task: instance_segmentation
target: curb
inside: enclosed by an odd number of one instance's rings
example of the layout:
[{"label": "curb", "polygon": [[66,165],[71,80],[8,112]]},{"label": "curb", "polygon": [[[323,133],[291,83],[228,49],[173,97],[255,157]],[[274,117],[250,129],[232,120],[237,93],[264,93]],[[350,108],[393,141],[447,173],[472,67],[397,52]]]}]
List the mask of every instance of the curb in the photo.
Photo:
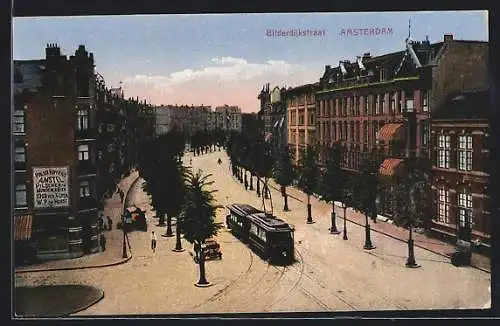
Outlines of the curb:
[{"label": "curb", "polygon": [[[402,239],[398,237],[382,231],[378,230],[372,228],[371,231],[373,231],[382,234],[386,236],[405,243],[408,241]],[[414,246],[419,248],[433,253],[439,255],[443,257],[450,258],[448,255],[442,253],[422,246],[415,243]],[[471,265],[469,266],[487,273],[491,274],[491,271],[488,270],[479,266]],[[358,222],[352,220],[348,218],[346,218],[346,220],[356,225],[364,227],[364,225]],[[300,202],[304,202],[302,200],[292,195],[288,194],[287,195],[287,196],[296,200]],[[280,191],[273,185],[269,185],[271,189],[272,188],[277,191]]]},{"label": "curb", "polygon": [[99,288],[97,289],[101,292],[100,293],[99,297],[84,305],[75,309],[75,310],[70,313],[62,315],[61,317],[68,316],[72,315],[87,309],[92,306],[94,305],[103,299],[105,294],[103,290]]},{"label": "curb", "polygon": [[[26,273],[45,272],[59,271],[68,270],[77,270],[86,269],[101,268],[114,266],[123,264],[128,262],[132,257],[132,252],[130,249],[130,244],[127,235],[126,240],[129,246],[130,256],[125,259],[123,259],[111,263],[107,263],[98,265],[83,266],[67,267],[52,268],[40,269],[30,269],[32,270],[27,269],[19,270],[15,271],[16,274]],[[127,198],[129,194],[130,189],[136,184],[140,176],[136,176],[138,177],[132,182],[130,186],[127,190],[126,197],[125,195],[123,204],[122,208],[122,212],[125,208]]]}]

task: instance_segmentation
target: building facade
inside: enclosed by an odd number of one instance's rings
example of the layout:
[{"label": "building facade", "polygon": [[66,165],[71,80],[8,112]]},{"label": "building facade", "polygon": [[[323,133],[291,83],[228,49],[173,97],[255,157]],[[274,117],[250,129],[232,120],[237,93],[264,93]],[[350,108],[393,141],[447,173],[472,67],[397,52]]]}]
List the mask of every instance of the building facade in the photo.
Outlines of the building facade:
[{"label": "building facade", "polygon": [[315,87],[312,83],[307,85],[299,86],[294,88],[290,88],[285,92],[288,133],[288,141],[289,147],[293,154],[295,163],[297,164],[303,150],[305,150],[308,144],[316,146],[316,112]]},{"label": "building facade", "polygon": [[96,97],[97,115],[96,119],[98,136],[97,141],[97,162],[98,170],[97,197],[99,200],[99,208],[103,210],[105,199],[110,197],[116,189],[116,187],[122,177],[130,168],[127,158],[127,150],[128,146],[127,141],[126,118],[124,106],[125,99],[122,88],[107,89],[102,75],[97,74],[96,93]]},{"label": "building facade", "polygon": [[263,88],[258,97],[261,103],[261,107],[258,113],[259,119],[263,122],[264,128],[264,139],[271,144],[271,148],[273,152],[273,155],[276,155],[279,149],[288,144],[288,121],[286,111],[287,110],[285,96],[285,88],[281,88],[276,85],[271,91],[268,83]]},{"label": "building facade", "polygon": [[77,49],[74,56],[66,57],[54,43],[46,47],[46,59],[14,62],[14,109],[13,124],[14,144],[14,192],[16,237],[32,239],[36,245],[36,253],[39,259],[66,258],[76,257],[98,250],[97,227],[97,215],[98,207],[96,193],[97,164],[96,166],[95,81],[93,54],[86,51],[83,45]]},{"label": "building facade", "polygon": [[451,240],[459,239],[468,242],[472,241],[488,249],[491,245],[491,212],[489,186],[490,156],[489,117],[490,111],[489,94],[488,90],[480,90],[451,94],[444,103],[433,112],[431,126],[432,134],[431,138],[432,150],[431,155],[434,198],[433,207],[433,217],[431,231]]},{"label": "building facade", "polygon": [[241,132],[242,128],[242,115],[241,108],[234,106],[225,105],[223,106],[219,106],[215,108],[215,112],[219,115],[219,117],[223,121],[218,120],[218,125],[222,127],[221,130],[228,131],[232,130]]},{"label": "building facade", "polygon": [[[443,42],[431,44],[428,40],[417,42],[406,39],[406,50],[374,57],[367,53],[352,62],[346,60],[340,61],[337,67],[326,66],[316,94],[317,122],[316,128],[318,143],[321,149],[319,163],[324,166],[326,159],[326,150],[334,142],[341,142],[346,150],[342,168],[348,173],[356,173],[359,169],[362,153],[374,152],[382,162],[380,170],[381,174],[390,178],[397,170],[404,158],[413,155],[429,159],[430,126],[429,115],[433,108],[438,106],[450,92],[469,87],[483,87],[487,86],[488,52],[488,42],[454,40],[452,35],[445,35]],[[379,213],[391,218],[393,211],[393,189],[390,184],[381,191]]]}]

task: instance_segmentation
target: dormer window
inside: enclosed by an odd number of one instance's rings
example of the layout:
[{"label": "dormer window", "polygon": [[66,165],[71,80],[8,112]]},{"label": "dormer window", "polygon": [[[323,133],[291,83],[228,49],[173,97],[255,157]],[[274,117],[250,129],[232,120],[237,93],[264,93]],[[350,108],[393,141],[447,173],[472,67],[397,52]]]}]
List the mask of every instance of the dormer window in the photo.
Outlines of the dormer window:
[{"label": "dormer window", "polygon": [[380,68],[380,81],[385,81],[387,76],[386,75],[386,69],[384,68]]}]

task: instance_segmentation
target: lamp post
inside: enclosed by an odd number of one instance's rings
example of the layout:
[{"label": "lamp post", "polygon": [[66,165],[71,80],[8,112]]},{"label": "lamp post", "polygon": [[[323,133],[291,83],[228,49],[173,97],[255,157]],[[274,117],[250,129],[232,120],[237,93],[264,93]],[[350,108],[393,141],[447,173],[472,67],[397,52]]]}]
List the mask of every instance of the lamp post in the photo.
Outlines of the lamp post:
[{"label": "lamp post", "polygon": [[126,259],[127,258],[128,258],[127,254],[126,245],[126,231],[125,229],[126,225],[125,220],[126,222],[125,214],[122,214],[122,222],[123,240],[123,245],[122,258]]}]

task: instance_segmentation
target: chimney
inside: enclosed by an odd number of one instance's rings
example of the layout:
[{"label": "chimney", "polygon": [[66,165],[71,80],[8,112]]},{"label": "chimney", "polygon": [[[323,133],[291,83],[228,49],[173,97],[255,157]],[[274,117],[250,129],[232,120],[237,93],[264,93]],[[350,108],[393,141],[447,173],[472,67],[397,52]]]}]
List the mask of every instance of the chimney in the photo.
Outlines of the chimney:
[{"label": "chimney", "polygon": [[453,39],[453,35],[451,34],[445,34],[444,37],[444,42],[451,42]]},{"label": "chimney", "polygon": [[325,65],[325,71],[330,71],[331,69],[331,65]]}]

